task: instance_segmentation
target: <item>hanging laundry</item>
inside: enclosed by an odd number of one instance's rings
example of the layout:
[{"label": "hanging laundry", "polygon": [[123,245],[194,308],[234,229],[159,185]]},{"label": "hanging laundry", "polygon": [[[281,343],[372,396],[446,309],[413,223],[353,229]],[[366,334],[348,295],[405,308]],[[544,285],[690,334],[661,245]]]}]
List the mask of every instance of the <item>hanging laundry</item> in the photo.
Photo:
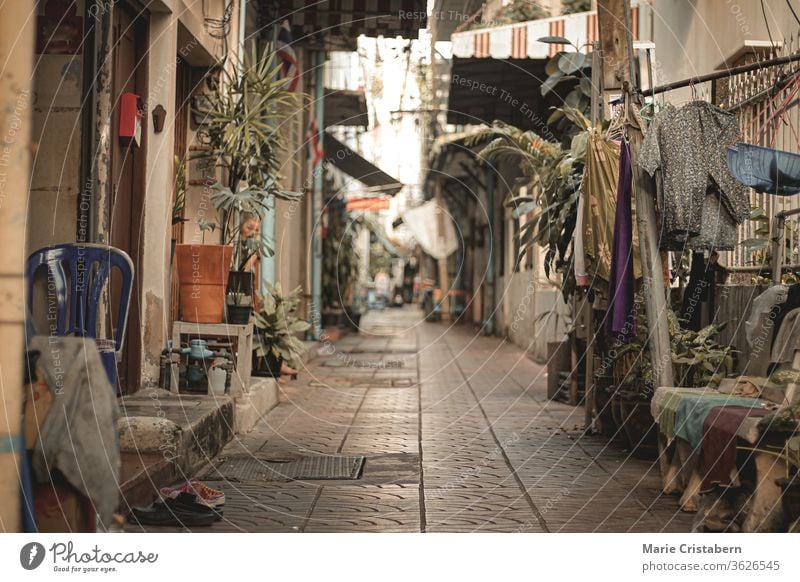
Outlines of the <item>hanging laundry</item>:
[{"label": "hanging laundry", "polygon": [[54,337],[36,336],[30,342],[29,349],[41,352],[36,369],[53,394],[53,401],[39,431],[39,438],[35,445],[32,462],[33,470],[37,480],[47,484],[54,474],[60,474],[70,484],[91,499],[102,522],[108,527],[119,498],[119,474],[120,456],[116,422],[118,415],[117,401],[94,341],[75,337]]},{"label": "hanging laundry", "polygon": [[713,395],[709,394],[701,395],[683,395],[677,407],[675,414],[675,436],[688,442],[692,450],[696,450],[702,445],[705,421],[712,409],[722,406],[735,406],[753,410],[764,409],[764,400],[720,394]]},{"label": "hanging laundry", "polygon": [[[775,305],[783,304],[786,300],[789,288],[787,285],[778,284],[771,287],[760,294],[753,300],[749,316],[745,323],[745,331],[747,342],[751,348],[755,347],[756,340],[760,339],[759,328],[764,318],[768,316]],[[763,344],[764,340],[762,338],[759,343]]]},{"label": "hanging laundry", "polygon": [[737,468],[737,432],[744,421],[750,417],[763,417],[769,414],[769,410],[761,408],[734,406],[713,407],[704,421],[702,446],[703,474],[702,491],[708,491],[715,485],[728,486],[733,484],[731,478]]},{"label": "hanging laundry", "polygon": [[670,251],[683,248],[731,250],[736,242],[736,225],[741,223],[749,216],[750,208],[745,189],[731,174],[727,164],[725,145],[735,139],[739,132],[738,124],[734,116],[704,101],[694,101],[680,108],[668,105],[658,113],[648,129],[640,154],[639,165],[653,177],[659,169],[663,220],[662,246]]},{"label": "hanging laundry", "polygon": [[[617,189],[619,181],[620,149],[619,143],[606,139],[596,131],[590,131],[588,142],[582,198],[585,202],[579,211],[583,226],[582,239],[585,256],[585,273],[593,287],[602,292],[610,277],[612,247],[617,204]],[[633,228],[633,243],[634,275],[637,279],[641,277],[641,269],[637,231]]]},{"label": "hanging laundry", "polygon": [[[771,133],[770,148],[741,142],[729,145],[727,152],[727,161],[731,172],[740,182],[758,191],[779,196],[790,196],[800,192],[800,154],[774,149],[781,125],[788,125],[798,146],[800,146],[800,137],[788,112],[797,105],[797,95],[800,90],[800,74],[796,73],[782,89],[778,89],[764,110],[773,112],[763,123],[757,140],[765,139]],[[762,120],[760,115],[753,118],[741,135],[745,134],[756,122]]]},{"label": "hanging laundry", "polygon": [[796,308],[788,312],[778,330],[773,343],[771,355],[771,362],[776,363],[792,363],[795,355],[795,350],[800,349],[800,308]]},{"label": "hanging laundry", "polygon": [[702,252],[693,252],[689,279],[683,295],[680,319],[684,329],[698,331],[703,327],[702,314],[702,308],[704,304],[709,304],[709,312],[713,312],[713,305],[717,280],[719,276],[724,276],[724,269],[716,262],[717,254],[713,252],[707,262]]},{"label": "hanging laundry", "polygon": [[610,265],[608,296],[608,310],[605,324],[607,333],[616,337],[618,341],[625,343],[636,335],[636,313],[634,303],[633,237],[631,200],[632,170],[629,146],[624,141],[620,147],[619,180],[617,191],[613,244]]},{"label": "hanging laundry", "polygon": [[772,340],[770,348],[774,345],[785,318],[789,313],[795,309],[800,308],[800,284],[792,284],[788,289],[785,300],[779,305],[774,305],[770,312],[769,316],[773,323],[772,332]]},{"label": "hanging laundry", "polygon": [[591,285],[591,279],[588,273],[586,265],[586,257],[584,236],[585,224],[585,202],[586,194],[583,188],[579,194],[576,224],[574,232],[574,270],[577,287],[587,287]]},{"label": "hanging laundry", "polygon": [[779,196],[790,196],[800,192],[800,155],[793,153],[740,142],[728,148],[727,157],[728,164],[732,173],[741,183],[758,191]]}]

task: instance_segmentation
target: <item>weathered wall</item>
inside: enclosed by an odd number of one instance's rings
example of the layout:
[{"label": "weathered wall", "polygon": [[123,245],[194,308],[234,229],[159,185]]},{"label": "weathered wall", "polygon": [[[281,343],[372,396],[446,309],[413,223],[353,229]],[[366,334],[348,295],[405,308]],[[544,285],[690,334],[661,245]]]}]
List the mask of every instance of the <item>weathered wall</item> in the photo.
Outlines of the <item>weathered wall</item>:
[{"label": "weathered wall", "polygon": [[569,308],[564,304],[560,290],[550,286],[543,285],[540,280],[542,276],[533,271],[515,273],[504,282],[503,306],[511,313],[505,320],[503,331],[513,343],[526,350],[529,357],[539,362],[545,362],[547,355],[547,343],[563,339],[566,328],[566,316]]},{"label": "weathered wall", "polygon": [[[28,249],[32,251],[51,244],[72,242],[76,241],[76,222],[78,205],[81,133],[82,55],[35,54],[34,89],[32,97],[33,111],[33,140],[37,148],[33,158],[27,235]],[[82,15],[84,2],[80,1],[77,14]]]},{"label": "weathered wall", "polygon": [[[166,329],[169,319],[169,293],[170,279],[169,260],[171,225],[171,205],[173,186],[173,167],[176,76],[177,38],[177,17],[172,14],[152,14],[150,21],[150,46],[148,62],[148,93],[144,104],[147,121],[147,145],[145,165],[145,188],[141,267],[139,277],[141,287],[142,385],[157,385],[160,355],[170,330]],[[158,104],[167,110],[167,120],[161,133],[156,133],[152,120],[151,113]]]},{"label": "weathered wall", "polygon": [[[643,38],[651,38],[655,44],[656,64],[655,71],[658,84],[662,84],[712,72],[718,68],[748,41],[769,41],[769,36],[759,0],[657,0],[649,10],[643,1],[640,13]],[[770,32],[774,41],[780,41],[791,35],[797,36],[797,23],[784,0],[765,0],[764,5]],[[669,93],[668,98],[680,102],[691,98],[691,88]],[[706,83],[695,89],[707,97],[710,84]]]}]

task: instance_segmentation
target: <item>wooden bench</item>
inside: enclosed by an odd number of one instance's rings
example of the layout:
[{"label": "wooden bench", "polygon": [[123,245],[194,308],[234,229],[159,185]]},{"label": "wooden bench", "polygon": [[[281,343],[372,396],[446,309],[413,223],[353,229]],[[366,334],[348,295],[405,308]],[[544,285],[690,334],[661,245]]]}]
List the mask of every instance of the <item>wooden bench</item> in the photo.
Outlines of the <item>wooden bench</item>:
[{"label": "wooden bench", "polygon": [[[749,500],[742,528],[745,532],[778,531],[783,523],[782,492],[775,480],[787,476],[788,468],[784,460],[772,454],[756,450],[752,456],[755,473],[754,491]],[[668,495],[681,494],[680,504],[682,511],[693,512],[698,511],[703,479],[701,457],[701,452],[693,450],[688,442],[678,437],[668,444],[665,435],[659,430],[659,458],[663,492]],[[788,436],[786,432],[772,431],[763,435],[758,426],[760,418],[746,418],[737,431],[737,438],[747,446],[761,448],[771,445],[782,445]],[[656,421],[660,418],[665,392],[678,390],[682,393],[707,394],[722,394],[712,388],[681,388],[661,387],[654,396],[651,410]],[[765,391],[761,399],[778,404],[785,396]],[[732,474],[731,482],[735,488],[739,483],[739,467]],[[793,393],[787,392],[788,397],[793,397]]]}]

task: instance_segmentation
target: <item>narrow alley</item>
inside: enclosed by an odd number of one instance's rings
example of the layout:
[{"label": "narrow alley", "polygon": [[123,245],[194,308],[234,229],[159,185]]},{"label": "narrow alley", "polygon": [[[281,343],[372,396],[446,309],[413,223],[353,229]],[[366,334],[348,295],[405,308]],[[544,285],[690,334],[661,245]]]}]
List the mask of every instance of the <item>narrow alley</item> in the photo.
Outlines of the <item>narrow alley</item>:
[{"label": "narrow alley", "polygon": [[[371,312],[362,322],[365,331],[325,345],[298,379],[282,385],[281,403],[264,417],[252,432],[237,436],[213,464],[239,456],[270,462],[319,455],[362,455],[367,458],[358,480],[270,482],[214,478],[214,471],[207,468],[205,482],[228,496],[222,520],[204,531],[295,532],[683,532],[691,530],[691,515],[679,511],[677,499],[661,495],[657,461],[642,461],[601,437],[581,437],[581,409],[546,400],[546,369],[528,359],[520,349],[506,341],[474,334],[465,326],[424,323],[417,307]],[[150,527],[147,531],[175,531]],[[133,524],[128,531],[142,530]]]}]

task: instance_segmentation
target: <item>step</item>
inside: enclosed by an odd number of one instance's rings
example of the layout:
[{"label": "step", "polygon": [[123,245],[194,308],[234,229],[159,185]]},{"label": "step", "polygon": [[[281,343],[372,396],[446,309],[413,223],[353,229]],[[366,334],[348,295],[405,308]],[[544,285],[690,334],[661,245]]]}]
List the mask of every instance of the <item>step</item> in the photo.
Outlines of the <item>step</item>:
[{"label": "step", "polygon": [[272,378],[251,377],[248,392],[238,395],[235,402],[234,423],[235,434],[242,434],[251,431],[264,415],[279,403],[279,391],[277,379]]},{"label": "step", "polygon": [[121,455],[120,492],[121,492],[120,513],[127,513],[131,507],[140,506],[148,506],[158,498],[158,488],[176,481],[175,464],[159,453],[141,453],[126,452]]},{"label": "step", "polygon": [[234,401],[228,396],[217,397],[204,395],[180,395],[158,388],[148,388],[120,399],[121,417],[118,423],[122,461],[121,484],[122,491],[129,491],[132,498],[146,497],[146,488],[154,496],[159,488],[176,480],[190,477],[201,467],[217,455],[233,437],[234,419]]}]

